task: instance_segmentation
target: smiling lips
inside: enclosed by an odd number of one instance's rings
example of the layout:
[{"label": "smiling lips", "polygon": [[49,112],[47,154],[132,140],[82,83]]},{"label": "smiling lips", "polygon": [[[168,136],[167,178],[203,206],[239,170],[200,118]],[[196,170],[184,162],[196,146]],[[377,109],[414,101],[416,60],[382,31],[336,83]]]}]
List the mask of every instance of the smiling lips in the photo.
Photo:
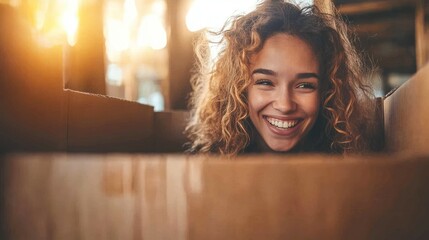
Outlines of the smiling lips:
[{"label": "smiling lips", "polygon": [[283,130],[289,129],[294,127],[298,124],[299,120],[282,120],[270,117],[265,117],[266,119],[271,125],[280,129],[285,129]]}]

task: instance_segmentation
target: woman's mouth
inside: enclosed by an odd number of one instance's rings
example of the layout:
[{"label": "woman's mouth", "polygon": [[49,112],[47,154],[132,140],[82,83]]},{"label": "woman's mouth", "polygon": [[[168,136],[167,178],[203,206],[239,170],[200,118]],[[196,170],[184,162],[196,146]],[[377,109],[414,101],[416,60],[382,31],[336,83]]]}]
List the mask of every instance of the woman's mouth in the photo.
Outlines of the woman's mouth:
[{"label": "woman's mouth", "polygon": [[280,129],[285,130],[295,127],[299,122],[300,121],[296,119],[294,120],[282,120],[266,116],[265,118],[268,122],[270,124],[275,127]]}]

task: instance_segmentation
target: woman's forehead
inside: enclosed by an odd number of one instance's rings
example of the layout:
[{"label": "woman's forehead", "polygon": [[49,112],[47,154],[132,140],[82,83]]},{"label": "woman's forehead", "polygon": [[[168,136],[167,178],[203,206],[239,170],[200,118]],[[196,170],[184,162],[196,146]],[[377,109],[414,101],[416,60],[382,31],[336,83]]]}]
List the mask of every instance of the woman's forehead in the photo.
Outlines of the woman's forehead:
[{"label": "woman's forehead", "polygon": [[319,72],[319,62],[315,54],[310,46],[306,42],[295,36],[281,33],[274,35],[266,40],[261,50],[250,57],[250,69],[259,68],[264,68],[279,72],[284,70],[289,71],[293,70],[298,71],[302,71]]}]

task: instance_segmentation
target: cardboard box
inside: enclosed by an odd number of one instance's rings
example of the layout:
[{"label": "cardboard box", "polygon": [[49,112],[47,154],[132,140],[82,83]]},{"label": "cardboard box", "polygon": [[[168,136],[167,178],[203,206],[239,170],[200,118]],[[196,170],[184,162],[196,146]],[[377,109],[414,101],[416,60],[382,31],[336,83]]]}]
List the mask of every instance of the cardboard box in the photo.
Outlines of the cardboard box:
[{"label": "cardboard box", "polygon": [[429,239],[429,158],[388,156],[363,157],[317,155],[257,155],[237,158],[232,161],[221,156],[153,155],[124,155],[108,154],[86,155],[76,154],[54,155],[33,155],[0,156],[0,171],[5,188],[0,188],[4,210],[0,212],[1,227],[0,238],[18,240],[73,239],[149,239],[153,240],[164,239],[271,239],[339,239]]},{"label": "cardboard box", "polygon": [[153,107],[119,99],[63,89],[63,82],[62,49],[57,47],[49,49],[41,47],[32,36],[31,30],[10,6],[0,5],[0,88],[2,92],[0,96],[0,152],[22,151],[67,152],[149,152],[154,148],[154,138],[153,134],[154,116]]},{"label": "cardboard box", "polygon": [[61,49],[57,48],[47,49],[38,48],[31,36],[31,31],[23,21],[18,18],[12,8],[0,4],[0,132],[0,151],[12,150],[33,151],[61,151],[66,150],[66,108],[62,80],[62,72]]},{"label": "cardboard box", "polygon": [[154,152],[162,153],[183,152],[186,150],[186,145],[187,139],[184,132],[189,114],[187,111],[168,111],[164,112],[154,112],[154,133],[155,145]]},{"label": "cardboard box", "polygon": [[65,95],[68,103],[67,110],[68,115],[67,122],[67,151],[74,152],[150,152],[154,147],[154,134],[153,130],[154,120],[154,114],[153,107],[120,99],[100,95],[90,94],[69,90],[65,90]]},{"label": "cardboard box", "polygon": [[426,65],[389,96],[384,99],[384,125],[385,151],[389,152],[420,155],[429,155],[429,71],[429,65]]},{"label": "cardboard box", "polygon": [[242,239],[429,239],[429,197],[429,146],[429,103],[427,95],[429,91],[429,65],[422,69],[406,83],[379,103],[385,109],[379,112],[384,124],[385,150],[389,153],[376,156],[302,155],[260,155],[241,157],[232,161],[223,157],[191,156],[182,154],[168,155],[112,154],[112,152],[181,152],[186,139],[182,133],[188,116],[186,112],[154,112],[152,107],[119,99],[63,89],[61,70],[61,51],[57,49],[40,49],[26,37],[31,35],[30,31],[18,23],[12,9],[0,10],[0,152],[26,151],[111,153],[107,154],[62,154],[0,155],[0,239]]},{"label": "cardboard box", "polygon": [[[186,111],[154,112],[152,107],[137,103],[114,98],[63,89],[62,74],[62,53],[60,48],[49,49],[41,48],[31,37],[31,30],[21,21],[12,8],[0,4],[0,88],[2,92],[0,96],[0,151],[51,151],[88,152],[183,152],[186,139],[183,133],[188,115]],[[429,103],[427,95],[429,91],[429,66],[426,66],[392,94],[379,101],[380,137],[377,141],[388,152],[411,152],[417,154],[429,154],[429,148],[425,146],[429,140]]]}]

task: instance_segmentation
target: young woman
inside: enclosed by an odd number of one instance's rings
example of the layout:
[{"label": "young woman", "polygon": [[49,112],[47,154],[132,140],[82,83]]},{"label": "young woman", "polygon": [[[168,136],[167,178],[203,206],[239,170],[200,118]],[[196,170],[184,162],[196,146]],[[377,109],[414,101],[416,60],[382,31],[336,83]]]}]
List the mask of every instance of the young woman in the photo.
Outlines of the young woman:
[{"label": "young woman", "polygon": [[202,40],[197,44],[196,53],[199,61],[197,73],[192,80],[193,90],[190,101],[191,119],[187,127],[187,134],[191,141],[190,152],[206,152],[233,155],[252,152],[309,152],[352,153],[371,150],[370,142],[375,105],[371,90],[364,80],[365,72],[360,59],[349,39],[345,23],[335,14],[330,15],[321,12],[314,6],[302,8],[282,0],[268,0],[258,5],[253,12],[233,18],[229,25],[218,33],[223,39],[218,43],[223,48],[214,63],[210,62],[208,42]]}]

